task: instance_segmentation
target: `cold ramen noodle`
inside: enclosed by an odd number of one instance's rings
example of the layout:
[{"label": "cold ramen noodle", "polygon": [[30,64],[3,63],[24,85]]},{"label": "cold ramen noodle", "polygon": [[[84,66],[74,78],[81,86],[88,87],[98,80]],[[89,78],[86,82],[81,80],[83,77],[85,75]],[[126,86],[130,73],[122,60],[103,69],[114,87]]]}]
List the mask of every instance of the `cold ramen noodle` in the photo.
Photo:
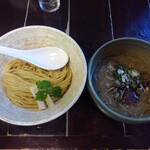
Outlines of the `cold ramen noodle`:
[{"label": "cold ramen noodle", "polygon": [[8,62],[4,68],[4,78],[3,83],[6,94],[11,101],[11,102],[20,107],[37,110],[41,110],[46,108],[47,107],[51,107],[56,101],[60,99],[67,90],[70,84],[71,84],[72,74],[70,67],[67,65],[60,69],[56,70],[45,70],[35,66],[29,63],[19,59],[16,59],[9,62]]},{"label": "cold ramen noodle", "polygon": [[120,113],[126,116],[135,117],[141,117],[146,116],[150,109],[150,69],[149,64],[144,63],[144,62],[137,58],[131,57],[130,55],[122,54],[124,55],[120,55],[113,57],[108,58],[103,61],[102,65],[98,64],[93,75],[93,81],[96,86],[96,90],[99,95],[99,97],[103,100],[106,105],[115,111]]}]

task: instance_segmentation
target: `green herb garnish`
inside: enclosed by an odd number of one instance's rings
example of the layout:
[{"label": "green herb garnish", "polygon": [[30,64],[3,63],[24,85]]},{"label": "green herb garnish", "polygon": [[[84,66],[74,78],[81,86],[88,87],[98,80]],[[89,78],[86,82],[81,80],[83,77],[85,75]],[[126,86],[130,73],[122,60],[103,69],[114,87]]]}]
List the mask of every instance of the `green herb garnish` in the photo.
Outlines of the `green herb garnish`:
[{"label": "green herb garnish", "polygon": [[49,82],[51,81],[44,80],[42,81],[37,81],[36,84],[38,91],[36,94],[36,100],[45,100],[46,99],[48,94],[50,93],[53,95],[51,96],[57,97],[61,97],[62,96],[61,92],[63,90],[58,86],[54,86]]},{"label": "green herb garnish", "polygon": [[132,72],[132,70],[127,70],[127,75],[130,76],[131,76]]},{"label": "green herb garnish", "polygon": [[121,81],[121,75],[117,73],[116,69],[113,73],[113,75],[116,81],[117,79],[120,83]]},{"label": "green herb garnish", "polygon": [[124,65],[120,64],[118,64],[117,68],[125,71],[125,69],[126,69]]},{"label": "green herb garnish", "polygon": [[132,88],[136,88],[137,87],[137,83],[135,81],[131,80],[130,85]]}]

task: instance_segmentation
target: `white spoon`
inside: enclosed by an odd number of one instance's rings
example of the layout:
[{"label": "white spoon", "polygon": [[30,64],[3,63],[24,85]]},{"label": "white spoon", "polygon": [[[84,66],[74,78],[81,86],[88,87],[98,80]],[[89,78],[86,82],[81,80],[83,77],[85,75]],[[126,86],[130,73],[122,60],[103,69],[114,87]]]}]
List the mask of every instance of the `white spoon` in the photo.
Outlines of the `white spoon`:
[{"label": "white spoon", "polygon": [[67,64],[69,58],[68,57],[67,53],[61,49],[56,47],[45,47],[29,50],[23,50],[17,49],[1,46],[0,47],[0,53],[3,54],[11,56],[24,60],[33,64],[41,68],[48,70],[53,70],[61,68]]}]

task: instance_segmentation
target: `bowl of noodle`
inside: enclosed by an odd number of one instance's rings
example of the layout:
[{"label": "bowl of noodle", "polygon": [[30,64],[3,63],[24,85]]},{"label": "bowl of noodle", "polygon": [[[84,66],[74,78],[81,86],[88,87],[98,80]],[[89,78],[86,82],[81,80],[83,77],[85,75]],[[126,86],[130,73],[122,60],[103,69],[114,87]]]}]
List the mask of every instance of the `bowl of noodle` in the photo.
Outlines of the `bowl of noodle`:
[{"label": "bowl of noodle", "polygon": [[64,114],[66,112],[74,105],[81,95],[84,88],[86,82],[87,70],[86,60],[82,51],[76,42],[69,36],[63,32],[57,29],[49,27],[43,26],[28,26],[13,30],[0,37],[0,45],[18,49],[31,50],[31,49],[49,46],[54,46],[63,49],[67,53],[69,57],[69,61],[67,65],[62,68],[55,70],[45,70],[34,65],[19,59],[1,54],[0,55],[0,78],[1,82],[0,87],[0,119],[5,122],[16,125],[27,126],[37,125],[45,123],[53,120]]}]

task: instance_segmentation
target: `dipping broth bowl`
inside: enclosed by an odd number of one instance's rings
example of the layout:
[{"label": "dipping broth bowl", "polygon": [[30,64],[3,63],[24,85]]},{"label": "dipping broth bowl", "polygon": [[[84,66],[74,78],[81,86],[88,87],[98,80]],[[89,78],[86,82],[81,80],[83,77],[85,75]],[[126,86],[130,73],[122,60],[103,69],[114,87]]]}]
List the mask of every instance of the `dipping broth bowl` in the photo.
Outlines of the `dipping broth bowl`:
[{"label": "dipping broth bowl", "polygon": [[[91,95],[93,100],[98,108],[106,115],[111,118],[118,121],[128,123],[143,123],[150,122],[150,110],[149,112],[150,104],[150,95],[149,97],[150,91],[150,73],[150,43],[143,40],[138,39],[134,38],[120,38],[108,42],[100,47],[93,55],[88,65],[88,89]],[[124,65],[125,63],[129,64],[130,71],[126,69],[126,72],[135,71],[140,73],[141,77],[136,74],[131,80],[136,83],[134,87],[130,83],[128,86],[128,81],[124,81],[121,77],[121,84],[116,81],[114,73],[116,71],[114,68],[110,68],[113,70],[111,73],[112,82],[116,84],[117,82],[117,86],[116,90],[120,90],[122,85],[126,85],[124,95],[122,95],[122,99],[118,100],[113,94],[115,92],[114,87],[106,92],[105,93],[105,88],[109,88],[107,87],[111,85],[108,83],[103,83],[103,80],[105,80],[107,75],[104,66],[102,72],[99,71],[102,67],[105,64],[106,60],[110,60],[110,58],[115,59],[115,64],[117,59],[121,61],[122,60]],[[145,100],[141,100],[142,95],[145,91],[148,93],[144,99]],[[136,87],[139,82],[143,89],[136,89],[140,87]],[[142,114],[138,113],[141,111],[146,110]],[[129,96],[132,101],[127,101]],[[140,80],[146,80],[146,82],[141,82]],[[129,74],[124,75],[129,78]],[[147,79],[145,79],[144,75],[147,75]],[[136,77],[139,80],[135,80]],[[141,90],[138,92],[135,90]],[[121,110],[118,110],[120,106]],[[120,71],[118,74],[121,75]],[[119,70],[123,71],[120,68]],[[122,72],[125,74],[125,71]],[[110,93],[110,97],[108,96]],[[133,117],[132,115],[133,112]]]}]

